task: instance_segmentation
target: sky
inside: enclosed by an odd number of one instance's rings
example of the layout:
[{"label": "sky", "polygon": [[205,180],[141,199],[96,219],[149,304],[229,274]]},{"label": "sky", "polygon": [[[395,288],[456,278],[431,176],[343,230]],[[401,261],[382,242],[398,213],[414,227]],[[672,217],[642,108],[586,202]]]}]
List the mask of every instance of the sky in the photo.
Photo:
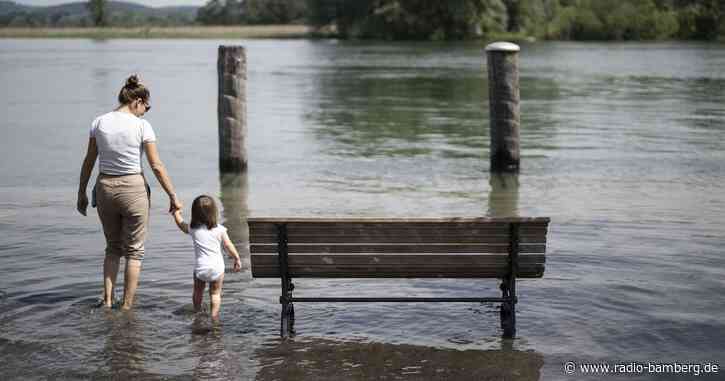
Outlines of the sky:
[{"label": "sky", "polygon": [[[193,5],[200,6],[206,3],[207,0],[121,0],[123,1],[127,1],[154,7],[167,6],[174,6]],[[39,6],[56,5],[66,3],[83,1],[85,0],[10,0],[19,4]]]}]

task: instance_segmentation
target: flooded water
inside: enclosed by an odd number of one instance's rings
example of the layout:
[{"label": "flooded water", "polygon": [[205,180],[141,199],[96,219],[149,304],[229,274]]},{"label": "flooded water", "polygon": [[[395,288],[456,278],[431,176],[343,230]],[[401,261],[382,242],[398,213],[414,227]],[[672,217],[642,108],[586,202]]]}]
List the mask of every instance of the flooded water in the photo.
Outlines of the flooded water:
[{"label": "flooded water", "polygon": [[[488,91],[482,43],[447,44],[313,41],[109,40],[0,40],[0,111],[3,136],[0,143],[0,367],[3,379],[51,378],[329,380],[354,379],[552,380],[602,377],[565,373],[565,364],[693,363],[725,365],[725,260],[725,45],[688,43],[540,43],[521,46],[521,172],[518,177],[496,178],[488,173]],[[94,210],[86,218],[75,213],[76,184],[92,118],[115,107],[115,97],[126,76],[137,71],[151,88],[153,109],[147,116],[157,134],[160,153],[185,204],[204,192],[221,199],[225,221],[239,247],[245,246],[245,216],[531,216],[551,218],[545,277],[520,282],[516,340],[502,340],[496,305],[483,304],[297,304],[297,337],[285,343],[279,339],[279,281],[235,273],[226,276],[221,324],[211,324],[206,314],[191,312],[193,249],[164,212],[168,202],[154,179],[150,233],[136,306],[132,313],[94,308],[100,296],[104,239]],[[218,44],[244,44],[248,57],[248,131],[249,171],[246,177],[221,177],[217,171],[216,58]],[[497,296],[497,282],[481,280],[345,280],[297,280],[296,295]],[[723,369],[718,374],[652,373],[610,375],[609,379],[723,379]]]}]

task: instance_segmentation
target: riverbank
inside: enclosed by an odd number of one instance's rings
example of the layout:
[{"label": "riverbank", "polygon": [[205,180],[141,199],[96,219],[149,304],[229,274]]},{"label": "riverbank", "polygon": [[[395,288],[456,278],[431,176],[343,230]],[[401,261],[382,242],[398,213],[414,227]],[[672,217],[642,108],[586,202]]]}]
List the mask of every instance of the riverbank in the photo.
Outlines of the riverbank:
[{"label": "riverbank", "polygon": [[182,38],[186,39],[195,38],[286,38],[303,38],[320,36],[313,28],[303,25],[261,25],[257,26],[191,26],[169,27],[140,27],[128,28],[116,27],[98,28],[94,27],[74,28],[39,28],[21,27],[0,28],[0,38],[91,38],[95,39],[158,38]]}]

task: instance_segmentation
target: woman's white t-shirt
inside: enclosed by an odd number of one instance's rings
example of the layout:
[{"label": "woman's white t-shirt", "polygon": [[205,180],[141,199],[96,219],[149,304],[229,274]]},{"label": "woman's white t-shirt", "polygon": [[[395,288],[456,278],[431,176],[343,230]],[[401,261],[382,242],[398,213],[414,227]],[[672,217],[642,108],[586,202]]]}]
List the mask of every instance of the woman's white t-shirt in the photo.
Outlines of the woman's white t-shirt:
[{"label": "woman's white t-shirt", "polygon": [[99,157],[99,168],[101,173],[109,175],[118,175],[137,174],[142,172],[143,143],[156,142],[156,137],[151,125],[146,121],[126,112],[114,111],[98,116],[92,123],[90,131],[90,137],[95,138]]},{"label": "woman's white t-shirt", "polygon": [[193,242],[195,253],[195,261],[194,272],[196,277],[203,281],[209,282],[217,280],[224,272],[224,262],[222,252],[222,243],[224,238],[227,233],[227,229],[223,225],[218,225],[210,230],[206,226],[190,229],[189,232]]}]

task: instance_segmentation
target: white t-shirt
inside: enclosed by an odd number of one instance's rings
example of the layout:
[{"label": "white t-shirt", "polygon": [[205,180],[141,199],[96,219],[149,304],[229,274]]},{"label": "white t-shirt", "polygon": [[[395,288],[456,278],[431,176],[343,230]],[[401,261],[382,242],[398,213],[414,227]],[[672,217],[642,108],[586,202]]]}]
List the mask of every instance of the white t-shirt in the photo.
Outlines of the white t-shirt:
[{"label": "white t-shirt", "polygon": [[125,112],[114,111],[99,116],[93,121],[90,131],[90,137],[96,139],[99,157],[99,168],[101,173],[111,175],[137,174],[142,172],[141,162],[143,154],[143,143],[156,142],[156,136],[151,126],[147,121]]},{"label": "white t-shirt", "polygon": [[[207,273],[210,271],[215,274],[224,274],[224,262],[222,252],[222,242],[227,233],[227,229],[223,225],[218,225],[210,230],[206,228],[206,226],[190,229],[189,232],[193,242],[195,253],[195,266],[194,270],[197,275],[201,273]],[[206,278],[202,280],[209,281]]]}]

